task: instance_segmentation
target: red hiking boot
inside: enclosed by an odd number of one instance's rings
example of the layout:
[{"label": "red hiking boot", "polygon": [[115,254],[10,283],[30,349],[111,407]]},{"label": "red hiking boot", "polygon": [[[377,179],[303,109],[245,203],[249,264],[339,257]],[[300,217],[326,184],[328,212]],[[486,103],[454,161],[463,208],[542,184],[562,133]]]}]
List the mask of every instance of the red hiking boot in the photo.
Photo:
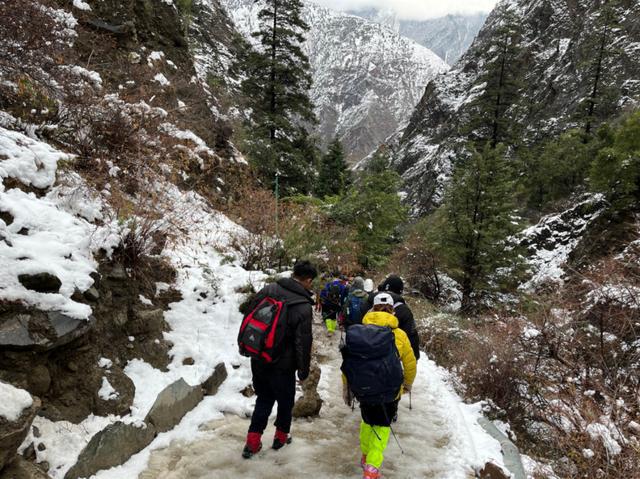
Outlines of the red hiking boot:
[{"label": "red hiking boot", "polygon": [[257,433],[248,433],[246,441],[242,454],[242,458],[248,459],[259,452],[262,448],[261,438],[261,434]]},{"label": "red hiking boot", "polygon": [[281,431],[277,429],[274,438],[273,442],[272,449],[277,450],[281,449],[283,447],[288,444],[291,444],[292,440],[291,436],[287,433]]}]

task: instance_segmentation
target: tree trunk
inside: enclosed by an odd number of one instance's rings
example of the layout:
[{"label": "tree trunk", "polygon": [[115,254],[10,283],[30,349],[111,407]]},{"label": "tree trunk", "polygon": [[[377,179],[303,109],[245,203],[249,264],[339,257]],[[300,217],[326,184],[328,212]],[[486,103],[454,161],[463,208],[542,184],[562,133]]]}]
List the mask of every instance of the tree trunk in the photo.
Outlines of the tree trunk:
[{"label": "tree trunk", "polygon": [[[275,115],[277,103],[276,100],[276,71],[277,49],[276,47],[277,35],[278,5],[278,0],[273,0],[273,14],[272,35],[271,62],[270,83],[271,81],[270,90],[270,112],[272,116]],[[270,139],[273,144],[276,138],[276,129],[272,122],[270,128]]]}]

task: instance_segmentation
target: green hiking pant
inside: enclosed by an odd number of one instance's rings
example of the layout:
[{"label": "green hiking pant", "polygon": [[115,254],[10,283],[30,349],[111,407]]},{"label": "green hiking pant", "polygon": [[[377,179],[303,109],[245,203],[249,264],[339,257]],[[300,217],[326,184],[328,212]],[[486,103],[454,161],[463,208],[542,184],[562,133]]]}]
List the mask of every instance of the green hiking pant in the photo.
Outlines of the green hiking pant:
[{"label": "green hiking pant", "polygon": [[373,426],[362,421],[360,428],[360,442],[362,454],[366,456],[366,463],[379,469],[383,462],[384,458],[383,454],[387,446],[390,434],[390,427],[378,426]]},{"label": "green hiking pant", "polygon": [[327,318],[325,321],[328,332],[333,333],[336,331],[337,327],[337,320],[335,319],[331,319]]}]

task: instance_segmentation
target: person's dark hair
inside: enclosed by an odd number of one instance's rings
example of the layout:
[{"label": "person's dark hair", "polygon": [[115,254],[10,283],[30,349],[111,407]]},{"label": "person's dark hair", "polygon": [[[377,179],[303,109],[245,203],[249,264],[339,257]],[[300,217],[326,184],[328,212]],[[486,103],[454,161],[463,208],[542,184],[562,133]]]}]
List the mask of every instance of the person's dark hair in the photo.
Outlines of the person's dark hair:
[{"label": "person's dark hair", "polygon": [[300,261],[295,264],[293,270],[293,276],[299,279],[314,279],[318,276],[318,272],[316,268],[310,261],[304,260],[305,261]]}]

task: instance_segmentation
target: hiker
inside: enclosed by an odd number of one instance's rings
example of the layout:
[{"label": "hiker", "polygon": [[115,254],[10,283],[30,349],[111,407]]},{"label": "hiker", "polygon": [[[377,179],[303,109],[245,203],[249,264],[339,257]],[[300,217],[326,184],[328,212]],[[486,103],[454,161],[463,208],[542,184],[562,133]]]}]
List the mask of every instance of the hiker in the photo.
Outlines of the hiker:
[{"label": "hiker", "polygon": [[322,307],[322,316],[327,328],[327,332],[328,336],[332,336],[336,331],[338,322],[338,318],[342,311],[343,305],[347,295],[348,290],[345,278],[341,277],[326,284],[320,295]]},{"label": "hiker", "polygon": [[343,307],[344,327],[345,329],[354,324],[361,324],[365,313],[366,313],[369,294],[364,291],[365,280],[361,277],[356,277],[353,281]]},{"label": "hiker", "polygon": [[416,360],[420,359],[420,342],[413,314],[403,297],[404,284],[402,279],[396,275],[389,275],[378,287],[378,292],[370,294],[369,307],[373,304],[373,298],[380,292],[384,292],[389,294],[393,297],[394,303],[394,309],[393,314],[397,317],[399,324],[399,328],[404,331],[407,335],[411,344]]},{"label": "hiker", "polygon": [[392,419],[397,413],[399,399],[404,392],[410,392],[416,373],[416,360],[406,333],[398,328],[398,319],[392,314],[394,299],[390,294],[382,293],[375,296],[373,310],[364,316],[362,325],[353,325],[347,329],[345,345],[342,349],[343,359],[343,398],[346,404],[352,406],[352,394],[360,403],[362,420],[360,427],[361,466],[363,470],[363,479],[378,479],[390,433]]},{"label": "hiker", "polygon": [[261,437],[267,425],[274,403],[278,403],[275,424],[276,430],[272,446],[276,451],[291,442],[290,430],[296,389],[296,373],[302,383],[309,376],[312,341],[312,309],[313,303],[311,290],[313,281],[317,276],[317,269],[309,261],[301,261],[294,266],[292,278],[284,278],[264,287],[252,302],[251,312],[243,321],[238,340],[242,354],[251,356],[252,383],[257,397],[242,457],[249,459],[262,449]]}]

